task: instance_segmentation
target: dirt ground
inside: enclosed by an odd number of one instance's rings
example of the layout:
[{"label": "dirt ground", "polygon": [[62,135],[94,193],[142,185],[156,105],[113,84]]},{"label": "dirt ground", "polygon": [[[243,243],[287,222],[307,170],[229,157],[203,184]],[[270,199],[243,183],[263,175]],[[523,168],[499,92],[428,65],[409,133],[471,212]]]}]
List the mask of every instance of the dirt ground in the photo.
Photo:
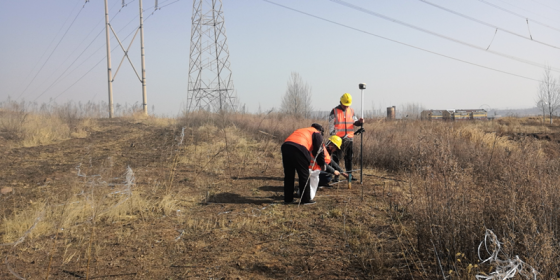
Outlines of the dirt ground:
[{"label": "dirt ground", "polygon": [[[31,233],[24,241],[14,245],[15,239],[0,239],[0,259],[0,279],[158,279],[411,279],[417,275],[414,264],[405,258],[412,246],[402,235],[406,230],[406,213],[400,213],[395,189],[400,188],[399,181],[379,179],[381,174],[366,169],[363,186],[356,182],[349,191],[346,183],[318,191],[315,205],[303,206],[283,204],[283,176],[278,143],[273,143],[265,158],[249,159],[229,158],[225,166],[213,166],[212,162],[230,156],[225,152],[216,151],[215,156],[199,157],[191,150],[176,150],[173,145],[181,133],[180,128],[158,126],[128,119],[101,119],[95,131],[89,131],[87,138],[65,140],[56,144],[25,148],[9,148],[5,145],[0,146],[0,187],[11,187],[14,191],[0,196],[0,214],[4,222],[37,205],[48,205],[47,212],[74,196],[79,198],[88,182],[96,182],[95,176],[103,177],[106,195],[122,181],[128,166],[135,172],[134,192],[158,205],[169,201],[169,205],[124,213],[117,219],[100,218],[86,219],[67,228],[57,228],[44,235]],[[173,187],[173,191],[165,191],[164,185]],[[0,231],[0,237],[8,233]]]}]

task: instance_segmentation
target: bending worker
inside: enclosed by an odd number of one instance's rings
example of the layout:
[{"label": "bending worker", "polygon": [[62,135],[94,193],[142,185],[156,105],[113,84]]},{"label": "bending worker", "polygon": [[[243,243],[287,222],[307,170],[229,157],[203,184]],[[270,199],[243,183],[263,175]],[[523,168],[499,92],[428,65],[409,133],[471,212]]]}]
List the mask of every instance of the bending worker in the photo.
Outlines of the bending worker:
[{"label": "bending worker", "polygon": [[301,197],[301,204],[312,204],[316,202],[310,199],[310,186],[304,187],[308,184],[309,171],[312,161],[316,158],[315,166],[323,169],[325,165],[324,153],[319,151],[322,145],[323,137],[322,139],[323,127],[315,122],[311,127],[303,128],[294,131],[285,141],[281,147],[282,157],[284,172],[284,196],[285,203],[292,203],[294,196],[294,183],[295,173],[297,170],[299,181],[299,193],[303,194]]},{"label": "bending worker", "polygon": [[330,187],[329,183],[330,183],[333,178],[333,174],[337,178],[340,174],[346,178],[349,177],[336,162],[332,161],[330,155],[336,153],[340,149],[342,144],[342,139],[338,136],[334,135],[329,137],[329,141],[326,147],[325,158],[326,167],[326,171],[321,171],[319,175],[319,186],[323,186]]},{"label": "bending worker", "polygon": [[[332,156],[333,161],[339,164],[344,152],[344,162],[347,173],[351,175],[352,167],[353,148],[354,126],[363,126],[364,120],[361,118],[357,119],[352,108],[350,108],[353,99],[349,93],[344,93],[340,99],[340,104],[331,111],[329,117],[329,134],[339,136],[342,140],[342,147],[335,153]],[[339,181],[336,176],[334,181]]]}]

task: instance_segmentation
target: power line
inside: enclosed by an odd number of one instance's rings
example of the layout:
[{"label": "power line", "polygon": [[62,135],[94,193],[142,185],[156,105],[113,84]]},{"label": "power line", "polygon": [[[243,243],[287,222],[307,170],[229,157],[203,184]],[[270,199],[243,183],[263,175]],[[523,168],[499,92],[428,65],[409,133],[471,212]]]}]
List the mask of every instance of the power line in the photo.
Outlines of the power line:
[{"label": "power line", "polygon": [[522,15],[509,10],[504,8],[488,2],[484,0],[477,0],[479,1],[495,8],[511,14],[524,19],[528,21],[531,20],[531,22],[533,22],[545,27],[549,28],[556,31],[560,32],[560,29],[558,29],[556,28],[540,22],[533,19],[529,19],[529,18]]},{"label": "power line", "polygon": [[[83,75],[77,80],[68,87],[53,98],[55,100],[63,94],[69,90],[81,80],[87,76],[92,70],[105,60],[107,56],[106,55],[92,67]],[[104,46],[101,46],[91,55],[80,64],[73,69],[76,69],[81,66],[84,62],[88,60]],[[136,15],[135,17],[122,27],[117,33],[120,32],[138,18]],[[123,7],[136,0],[131,0],[130,2],[126,3],[115,15],[111,20],[112,22],[121,11]],[[133,30],[126,36],[122,39],[124,40],[128,39],[132,35],[133,35],[136,29]],[[103,31],[103,28],[94,39],[90,43],[86,49],[87,50],[95,40]],[[179,0],[172,2],[158,8],[159,11],[163,8],[179,1]],[[110,51],[112,52],[120,46],[116,46]],[[144,22],[146,22],[151,15],[146,18]],[[48,89],[41,94],[42,96]],[[92,99],[98,94],[96,93]],[[164,3],[170,0],[161,2]],[[35,100],[40,97],[39,95]]]},{"label": "power line", "polygon": [[531,37],[527,37],[521,34],[505,29],[499,27],[491,24],[471,17],[466,15],[446,8],[430,2],[425,0],[417,0],[419,1],[432,6],[448,12],[467,19],[492,28],[523,38],[543,45],[557,49],[560,49],[560,47],[546,43],[545,43],[541,41],[535,40]]},{"label": "power line", "polygon": [[39,74],[50,59],[64,38],[75,22],[76,20],[83,10],[85,6],[88,2],[86,1],[72,22],[55,47],[50,54],[46,60],[38,71],[33,78],[28,84],[24,90],[20,93],[18,98],[20,98],[33,82],[38,75]]},{"label": "power line", "polygon": [[[95,41],[104,31],[104,26],[99,32],[92,40],[84,50],[74,60],[66,69],[63,73],[59,75],[57,79],[53,81],[47,89],[46,89],[38,96],[33,100],[35,101],[46,93],[50,89],[60,81],[68,76],[62,77],[77,61],[92,45]],[[74,70],[78,69],[82,65],[88,60],[96,53],[104,47],[102,46],[96,50],[87,58],[74,68]],[[125,6],[134,1],[132,0],[119,9],[111,21],[117,18],[117,17]],[[124,26],[118,31],[120,32],[125,28],[139,16],[136,16],[131,20]],[[123,39],[125,40],[135,31],[133,31]],[[116,6],[116,2],[111,8],[112,10]],[[68,88],[63,92],[65,92],[71,87],[75,84],[75,83]],[[114,50],[119,47],[114,47],[113,50]],[[55,97],[57,99],[60,94]],[[92,68],[87,73],[94,69]],[[94,67],[100,63],[98,62]],[[93,30],[89,32],[91,33]]]},{"label": "power line", "polygon": [[[541,15],[526,9],[518,6],[511,3],[510,2],[512,1],[497,0],[511,6],[524,11],[528,13],[533,14],[540,17],[547,18],[550,20],[552,19],[546,16],[542,15]],[[552,20],[556,20],[558,19],[554,19]],[[541,5],[543,5],[542,3]]]},{"label": "power line", "polygon": [[560,10],[553,7],[547,5],[535,0],[532,0],[532,1],[537,3],[543,6],[556,11],[559,12],[560,12]]},{"label": "power line", "polygon": [[[70,65],[66,67],[62,74],[61,74],[40,94],[33,100],[35,101],[37,100],[42,96],[50,89],[60,81],[67,77],[62,77],[78,60],[92,45],[101,34],[104,30],[104,28],[101,28],[100,32],[96,35],[81,53],[74,60]],[[89,57],[80,64],[73,69],[79,68],[86,61],[97,52],[102,48],[100,47]],[[128,4],[127,2],[124,6],[119,9],[115,15],[112,20],[118,17],[123,7]],[[79,45],[93,32],[94,28],[88,34],[84,39]],[[117,5],[116,1],[111,8],[112,9]],[[123,29],[130,24],[131,20],[129,23],[122,28]],[[77,48],[71,53],[73,54],[77,49]],[[72,55],[70,54],[65,61]],[[135,1],[133,0],[128,3]]]},{"label": "power line", "polygon": [[32,69],[22,81],[22,85],[24,83],[35,70],[46,54],[54,42],[55,40],[63,29],[67,22],[71,17],[71,16],[74,12],[75,8],[80,4],[76,0],[76,4],[72,10],[68,15],[68,16],[57,32],[55,36],[52,37],[52,39],[49,44],[44,50],[43,54],[41,56],[36,62]]},{"label": "power line", "polygon": [[[487,50],[486,48],[478,46],[456,39],[447,36],[425,29],[407,23],[372,11],[366,9],[361,7],[350,4],[341,0],[329,0],[332,2],[348,7],[367,14],[387,20],[425,33],[464,45],[473,48],[487,52],[523,63],[541,68],[545,68],[545,65],[535,62],[512,56],[495,51],[491,50]],[[551,68],[556,72],[560,72],[560,69],[556,68]]]},{"label": "power line", "polygon": [[60,92],[57,96],[53,98],[55,100],[61,95],[67,91],[81,80],[94,69],[98,65],[105,60],[105,57],[104,57],[89,70],[77,80],[67,88],[64,91]]},{"label": "power line", "polygon": [[[40,97],[59,81],[61,78],[77,61],[89,48],[101,33],[100,31],[93,39],[79,55],[75,58],[71,64],[67,66],[65,70],[59,75],[57,79],[56,79],[38,96],[33,100],[35,101]],[[52,71],[50,76],[47,79],[47,81],[51,81],[51,77],[65,64],[68,59],[73,56],[73,54],[79,49],[75,47],[71,54],[69,54],[56,70]],[[91,34],[95,29],[94,27],[84,38],[78,45],[78,46],[82,44]],[[103,20],[101,18],[97,25]]]},{"label": "power line", "polygon": [[443,57],[464,63],[475,66],[501,73],[510,75],[529,80],[540,82],[539,80],[505,71],[485,66],[464,60],[453,57],[432,51],[425,49],[409,44],[405,43],[385,37],[360,29],[340,23],[321,17],[305,12],[280,4],[267,0],[261,0],[263,1],[286,9],[308,16],[343,27],[369,35],[392,42],[409,47],[426,52]]}]

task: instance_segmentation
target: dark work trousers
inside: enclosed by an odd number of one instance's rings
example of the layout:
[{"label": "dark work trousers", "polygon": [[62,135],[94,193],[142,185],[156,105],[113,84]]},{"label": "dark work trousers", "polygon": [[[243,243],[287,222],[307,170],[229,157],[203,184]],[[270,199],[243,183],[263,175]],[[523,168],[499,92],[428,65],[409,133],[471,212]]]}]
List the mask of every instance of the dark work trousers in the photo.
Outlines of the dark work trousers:
[{"label": "dark work trousers", "polygon": [[292,145],[286,144],[281,145],[282,158],[284,171],[284,188],[285,202],[289,203],[293,201],[294,185],[295,172],[297,171],[299,180],[299,185],[300,193],[304,193],[301,200],[302,203],[311,201],[310,196],[309,186],[303,191],[309,176],[309,159],[299,149]]},{"label": "dark work trousers", "polygon": [[319,186],[328,186],[329,182],[333,179],[333,174],[329,173],[330,172],[321,171],[319,175]]},{"label": "dark work trousers", "polygon": [[345,140],[347,141],[343,141],[342,147],[343,148],[332,154],[332,160],[334,160],[340,167],[340,162],[339,162],[342,157],[344,157],[345,167],[346,171],[348,172],[352,170],[353,146],[353,141],[351,141]]}]

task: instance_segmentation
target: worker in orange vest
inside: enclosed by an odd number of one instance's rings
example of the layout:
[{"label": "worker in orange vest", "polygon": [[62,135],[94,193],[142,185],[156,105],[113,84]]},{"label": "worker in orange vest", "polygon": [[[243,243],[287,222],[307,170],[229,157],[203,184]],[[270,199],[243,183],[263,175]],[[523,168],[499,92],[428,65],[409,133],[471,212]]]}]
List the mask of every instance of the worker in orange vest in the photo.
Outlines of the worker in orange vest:
[{"label": "worker in orange vest", "polygon": [[[323,170],[325,163],[324,154],[321,150],[323,138],[323,127],[319,124],[314,123],[311,127],[303,128],[294,131],[284,142],[281,147],[283,167],[284,167],[284,196],[285,203],[292,203],[294,198],[294,183],[295,173],[297,170],[299,181],[299,193],[302,194],[301,199],[301,204],[307,205],[316,203],[310,197],[309,184],[308,180],[310,167],[317,166]],[[311,163],[316,159],[314,164]]]},{"label": "worker in orange vest", "polygon": [[332,181],[333,177],[338,177],[340,174],[346,178],[350,177],[342,169],[337,163],[332,160],[330,154],[334,154],[340,149],[342,144],[342,140],[339,136],[333,135],[329,139],[327,146],[323,145],[325,152],[325,156],[326,170],[320,172],[319,177],[319,187],[332,187],[328,184]]},{"label": "worker in orange vest", "polygon": [[[352,101],[352,96],[348,93],[344,93],[340,99],[340,104],[331,111],[329,117],[329,135],[338,135],[343,141],[341,149],[332,155],[333,161],[339,164],[342,157],[342,153],[344,153],[344,160],[347,173],[351,175],[352,167],[353,148],[354,126],[363,126],[364,121],[363,118],[356,118],[354,111],[351,107]],[[335,177],[335,181],[337,181],[339,177]]]}]

